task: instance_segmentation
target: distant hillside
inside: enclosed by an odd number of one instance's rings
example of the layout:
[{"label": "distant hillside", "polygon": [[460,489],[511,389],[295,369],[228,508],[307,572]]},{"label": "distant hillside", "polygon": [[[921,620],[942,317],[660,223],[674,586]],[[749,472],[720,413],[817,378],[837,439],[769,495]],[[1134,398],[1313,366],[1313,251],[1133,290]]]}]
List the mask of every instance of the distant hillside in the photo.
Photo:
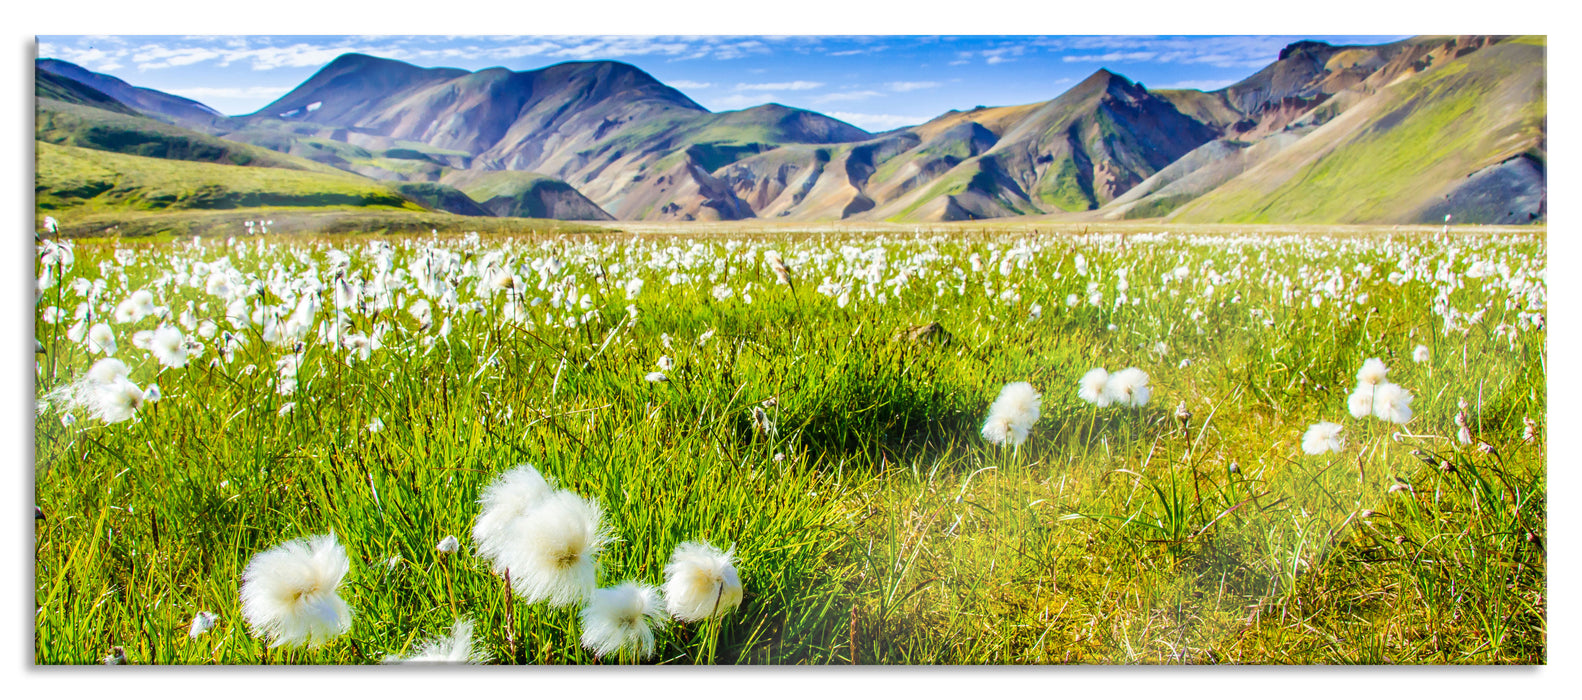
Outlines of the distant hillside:
[{"label": "distant hillside", "polygon": [[40,100],[49,100],[68,104],[85,106],[125,115],[141,115],[137,111],[123,104],[101,91],[74,80],[44,71],[35,71],[35,99]]},{"label": "distant hillside", "polygon": [[71,63],[52,59],[40,59],[35,62],[35,71],[41,71],[64,77],[88,86],[145,115],[156,117],[163,121],[190,126],[207,127],[224,121],[227,117],[206,106],[192,100],[145,88],[135,87],[118,78],[104,74],[90,71]]},{"label": "distant hillside", "polygon": [[[114,111],[84,104],[73,104],[40,96],[36,101],[35,120],[35,139],[45,142],[148,157],[258,167],[280,168],[337,174],[336,168],[254,146],[218,138],[142,116],[129,109]],[[45,89],[48,74],[40,73],[39,90]]]},{"label": "distant hillside", "polygon": [[391,184],[392,188],[404,197],[429,209],[465,216],[490,216],[494,215],[458,189],[445,184],[425,182],[401,182]]},{"label": "distant hillside", "polygon": [[92,213],[116,210],[211,209],[270,206],[281,207],[380,207],[419,211],[422,208],[381,184],[349,173],[331,174],[274,168],[254,168],[133,156],[35,141],[35,193],[37,209],[57,212]]},{"label": "distant hillside", "polygon": [[538,174],[509,171],[454,171],[444,179],[444,184],[458,189],[490,215],[508,217],[524,217],[566,220],[599,221],[614,220],[611,216],[564,182]]}]

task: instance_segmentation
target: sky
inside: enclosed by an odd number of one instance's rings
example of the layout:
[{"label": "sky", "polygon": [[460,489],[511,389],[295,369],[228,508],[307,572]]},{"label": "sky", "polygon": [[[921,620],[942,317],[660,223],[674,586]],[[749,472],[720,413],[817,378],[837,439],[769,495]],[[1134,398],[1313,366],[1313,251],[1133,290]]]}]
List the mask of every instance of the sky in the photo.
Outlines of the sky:
[{"label": "sky", "polygon": [[1154,88],[1216,89],[1238,81],[1277,59],[1281,47],[1309,38],[1336,44],[1377,44],[1401,39],[1405,35],[1061,36],[774,36],[752,35],[661,36],[621,35],[502,36],[486,35],[456,36],[366,35],[362,36],[202,35],[170,36],[38,35],[37,57],[60,59],[146,87],[196,100],[229,115],[251,113],[291,90],[336,56],[355,51],[427,67],[537,69],[565,61],[618,60],[635,65],[713,111],[735,110],[771,102],[817,111],[874,132],[921,123],[952,109],[1023,104],[1050,100],[1102,67]]}]

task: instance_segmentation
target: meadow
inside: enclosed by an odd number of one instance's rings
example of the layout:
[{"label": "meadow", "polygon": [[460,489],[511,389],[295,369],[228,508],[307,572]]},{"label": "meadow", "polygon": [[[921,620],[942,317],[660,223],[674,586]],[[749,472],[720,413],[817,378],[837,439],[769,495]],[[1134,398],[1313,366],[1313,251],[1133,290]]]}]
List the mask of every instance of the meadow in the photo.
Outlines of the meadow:
[{"label": "meadow", "polygon": [[[425,655],[447,633],[463,658],[493,663],[832,664],[1544,664],[1547,649],[1546,230],[1463,228],[1180,227],[1141,225],[1065,232],[1019,225],[866,231],[735,227],[530,234],[314,235],[236,227],[234,236],[40,240],[36,262],[35,664],[364,664]],[[486,490],[523,463],[584,503],[598,503],[603,544],[587,556],[601,594],[626,581],[661,587],[679,544],[696,540],[730,552],[742,597],[694,620],[638,615],[654,644],[613,654],[587,643],[587,603],[536,599],[500,573],[498,549],[479,544]],[[254,557],[291,540],[332,534],[346,556],[345,574],[310,594],[342,601],[350,622],[316,644],[283,643],[243,607],[241,585]],[[1040,396],[1007,439],[996,397],[1022,381]]]}]

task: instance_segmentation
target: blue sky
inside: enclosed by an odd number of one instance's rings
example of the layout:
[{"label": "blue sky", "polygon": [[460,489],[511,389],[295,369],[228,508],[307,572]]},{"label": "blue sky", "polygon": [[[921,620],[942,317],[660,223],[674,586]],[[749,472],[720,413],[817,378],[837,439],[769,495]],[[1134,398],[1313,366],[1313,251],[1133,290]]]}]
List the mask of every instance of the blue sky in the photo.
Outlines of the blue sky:
[{"label": "blue sky", "polygon": [[132,36],[38,36],[38,57],[59,58],[143,86],[195,99],[230,115],[252,112],[295,87],[336,56],[353,51],[391,58],[427,67],[442,66],[475,70],[495,66],[526,71],[570,60],[613,59],[634,64],[716,112],[774,102],[819,111],[872,131],[920,123],[951,109],[1032,103],[1051,99],[1103,66],[1151,88],[1184,87],[1212,90],[1235,82],[1276,59],[1281,48],[1298,39],[1315,39],[1337,44],[1374,44],[1404,38],[1398,35],[1072,36],[505,36],[280,36],[274,35]]}]

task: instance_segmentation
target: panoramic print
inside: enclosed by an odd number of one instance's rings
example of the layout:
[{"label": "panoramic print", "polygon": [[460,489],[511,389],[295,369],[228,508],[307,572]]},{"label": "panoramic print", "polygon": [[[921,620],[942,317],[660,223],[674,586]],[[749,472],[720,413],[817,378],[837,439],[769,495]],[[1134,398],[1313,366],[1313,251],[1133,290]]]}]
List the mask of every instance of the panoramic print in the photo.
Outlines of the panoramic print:
[{"label": "panoramic print", "polygon": [[242,36],[38,36],[34,78],[33,665],[193,665],[536,664],[581,665],[1544,664],[1548,658],[1546,37],[1540,36]]}]

